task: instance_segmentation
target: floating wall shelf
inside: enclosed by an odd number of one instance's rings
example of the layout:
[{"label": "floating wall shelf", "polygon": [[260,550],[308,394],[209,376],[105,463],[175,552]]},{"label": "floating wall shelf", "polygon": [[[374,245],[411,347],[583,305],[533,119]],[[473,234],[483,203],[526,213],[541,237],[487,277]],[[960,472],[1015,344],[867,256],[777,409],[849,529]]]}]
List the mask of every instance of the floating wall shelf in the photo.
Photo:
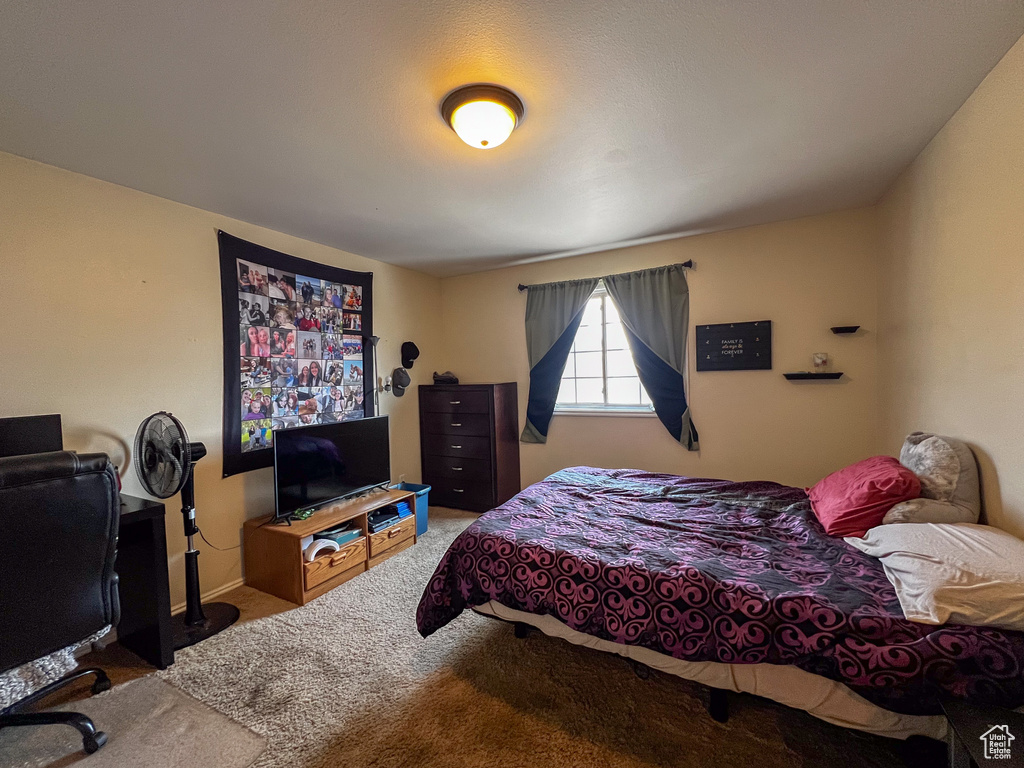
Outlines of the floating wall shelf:
[{"label": "floating wall shelf", "polygon": [[831,331],[836,335],[847,334],[852,334],[856,332],[860,327],[859,325],[853,325],[849,326],[835,326],[831,327]]},{"label": "floating wall shelf", "polygon": [[791,372],[782,374],[788,380],[836,380],[843,376],[844,372],[829,372],[825,373],[807,372]]}]

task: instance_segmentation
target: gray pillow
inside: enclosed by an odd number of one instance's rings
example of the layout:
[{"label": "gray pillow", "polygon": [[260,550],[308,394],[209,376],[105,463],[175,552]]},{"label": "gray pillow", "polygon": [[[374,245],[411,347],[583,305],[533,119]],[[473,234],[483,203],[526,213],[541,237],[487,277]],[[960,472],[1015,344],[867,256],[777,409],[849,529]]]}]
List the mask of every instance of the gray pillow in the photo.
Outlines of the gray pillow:
[{"label": "gray pillow", "polygon": [[883,524],[898,523],[978,523],[981,509],[979,479],[975,457],[966,443],[957,439],[916,431],[907,437],[900,453],[900,462],[919,477],[921,484],[921,497],[895,505],[883,518]]}]

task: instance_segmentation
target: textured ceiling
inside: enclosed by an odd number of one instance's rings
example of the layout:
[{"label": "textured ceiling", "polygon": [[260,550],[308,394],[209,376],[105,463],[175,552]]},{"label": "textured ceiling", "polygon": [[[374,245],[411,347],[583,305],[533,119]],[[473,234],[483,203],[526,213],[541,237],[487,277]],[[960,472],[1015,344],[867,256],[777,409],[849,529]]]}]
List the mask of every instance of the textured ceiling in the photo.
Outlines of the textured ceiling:
[{"label": "textured ceiling", "polygon": [[[871,203],[930,139],[1024,30],[1024,0],[688,0],[489,0],[378,0],[358,3],[333,0],[164,0],[64,2],[0,0],[0,149],[379,259],[438,274],[452,274],[661,235],[734,227]],[[437,106],[449,89],[474,81],[493,81],[514,89],[526,102],[526,120],[504,145],[489,152],[468,148],[442,123]]]}]

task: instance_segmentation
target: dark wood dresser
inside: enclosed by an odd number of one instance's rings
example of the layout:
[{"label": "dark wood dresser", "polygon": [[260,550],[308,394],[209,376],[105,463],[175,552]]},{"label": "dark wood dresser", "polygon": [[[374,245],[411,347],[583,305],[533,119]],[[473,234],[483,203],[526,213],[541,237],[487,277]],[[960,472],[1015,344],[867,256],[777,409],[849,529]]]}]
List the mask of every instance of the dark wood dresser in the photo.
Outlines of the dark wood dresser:
[{"label": "dark wood dresser", "polygon": [[419,386],[422,481],[431,486],[430,504],[479,512],[485,512],[505,502],[521,490],[520,475],[517,384],[513,382],[500,384]]}]

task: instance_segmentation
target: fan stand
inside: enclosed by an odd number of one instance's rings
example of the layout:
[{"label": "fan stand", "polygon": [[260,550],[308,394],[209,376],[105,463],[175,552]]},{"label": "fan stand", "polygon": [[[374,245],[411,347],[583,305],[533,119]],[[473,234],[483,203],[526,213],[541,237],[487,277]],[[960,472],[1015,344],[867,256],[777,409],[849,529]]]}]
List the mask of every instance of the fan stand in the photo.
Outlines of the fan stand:
[{"label": "fan stand", "polygon": [[238,620],[240,612],[236,606],[221,602],[202,604],[201,599],[198,562],[199,551],[194,547],[194,536],[200,532],[195,522],[194,473],[195,463],[207,453],[202,443],[191,443],[192,460],[188,470],[188,476],[181,489],[184,532],[188,542],[185,554],[186,608],[185,613],[172,616],[172,633],[174,649],[178,650],[195,644],[224,630]]}]

